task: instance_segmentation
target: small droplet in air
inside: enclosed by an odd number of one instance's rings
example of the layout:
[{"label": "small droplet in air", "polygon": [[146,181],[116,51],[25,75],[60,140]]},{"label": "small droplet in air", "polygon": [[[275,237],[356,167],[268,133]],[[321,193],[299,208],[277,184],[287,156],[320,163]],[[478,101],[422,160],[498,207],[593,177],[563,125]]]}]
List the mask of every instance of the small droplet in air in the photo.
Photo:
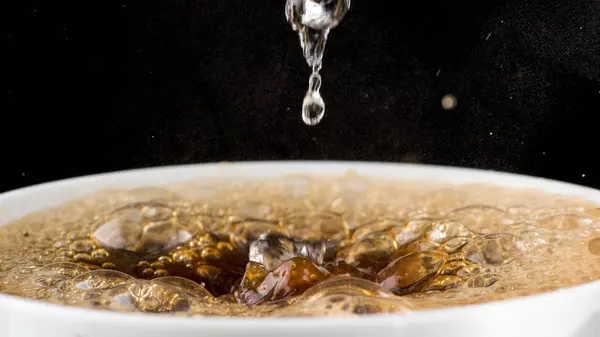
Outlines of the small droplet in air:
[{"label": "small droplet in air", "polygon": [[303,101],[302,114],[302,118],[305,124],[312,126],[317,125],[321,121],[324,116],[325,112],[325,104],[322,97],[318,91],[309,91],[305,97]]},{"label": "small droplet in air", "polygon": [[441,102],[442,106],[445,110],[451,110],[457,107],[457,99],[455,96],[451,95],[447,95],[445,96],[444,96]]}]

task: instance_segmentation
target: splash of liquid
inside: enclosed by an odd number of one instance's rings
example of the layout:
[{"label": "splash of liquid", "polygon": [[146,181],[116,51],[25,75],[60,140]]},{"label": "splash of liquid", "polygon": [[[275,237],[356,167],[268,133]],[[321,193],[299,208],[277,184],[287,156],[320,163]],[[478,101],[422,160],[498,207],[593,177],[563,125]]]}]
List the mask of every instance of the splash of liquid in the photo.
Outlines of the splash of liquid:
[{"label": "splash of liquid", "polygon": [[318,124],[324,116],[325,112],[325,104],[320,92],[321,84],[321,80],[320,71],[322,67],[322,60],[329,32],[338,25],[349,9],[351,2],[350,0],[287,0],[285,11],[286,17],[293,29],[299,36],[305,59],[312,71],[309,81],[309,87],[303,101],[302,114],[302,118],[305,124],[313,126]]}]

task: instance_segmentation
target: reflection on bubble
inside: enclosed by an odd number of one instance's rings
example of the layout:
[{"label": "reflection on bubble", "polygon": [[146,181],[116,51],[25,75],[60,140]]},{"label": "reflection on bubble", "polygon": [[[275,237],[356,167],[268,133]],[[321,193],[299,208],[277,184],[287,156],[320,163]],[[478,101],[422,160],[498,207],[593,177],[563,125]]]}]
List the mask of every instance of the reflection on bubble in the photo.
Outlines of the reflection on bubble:
[{"label": "reflection on bubble", "polygon": [[516,258],[521,256],[523,252],[523,246],[521,242],[516,236],[509,234],[491,234],[483,236],[472,241],[465,249],[465,257],[474,262],[486,264],[506,264],[511,262]]},{"label": "reflection on bubble", "polygon": [[171,286],[183,291],[192,297],[198,300],[212,299],[213,297],[203,286],[188,279],[183,278],[179,277],[161,277],[153,280],[153,283],[158,284],[162,284]]},{"label": "reflection on bubble", "polygon": [[63,262],[64,263],[58,263],[47,265],[34,272],[31,278],[33,285],[42,288],[55,286],[56,284],[70,279],[79,275],[87,273],[88,269],[76,264]]},{"label": "reflection on bubble", "polygon": [[89,290],[106,290],[127,282],[134,278],[124,273],[112,270],[96,270],[73,278],[69,282],[74,289],[86,291]]},{"label": "reflection on bubble", "polygon": [[195,222],[190,219],[183,221],[171,207],[157,203],[140,203],[127,206],[116,210],[103,217],[94,227],[92,237],[101,245],[106,248],[125,250],[131,252],[149,254],[167,250],[187,241],[201,229]]},{"label": "reflection on bubble", "polygon": [[163,312],[184,312],[190,310],[193,305],[193,299],[186,293],[171,286],[145,281],[133,281],[118,286],[107,291],[104,296],[109,299],[107,305],[110,309],[122,311],[134,311],[160,313]]},{"label": "reflection on bubble", "polygon": [[322,282],[308,289],[302,296],[302,300],[312,301],[327,296],[336,295],[359,296],[386,297],[390,297],[394,295],[384,290],[380,285],[366,280],[353,277],[335,277]]},{"label": "reflection on bubble", "polygon": [[514,224],[515,220],[511,218],[509,214],[502,210],[496,207],[487,205],[470,205],[453,210],[446,215],[449,218],[457,221],[473,231],[483,233],[491,233],[501,231],[506,226]]},{"label": "reflection on bubble", "polygon": [[410,291],[411,288],[417,286],[421,282],[431,277],[438,272],[446,256],[443,252],[429,251],[423,252],[411,253],[397,259],[392,262],[385,268],[378,273],[377,278],[383,288],[391,291],[397,294],[402,294]]},{"label": "reflection on bubble", "polygon": [[469,230],[467,227],[460,223],[455,221],[436,221],[431,224],[431,226],[425,234],[428,240],[437,243],[441,244],[446,242],[452,239],[460,237],[467,238],[474,237],[476,234]]}]

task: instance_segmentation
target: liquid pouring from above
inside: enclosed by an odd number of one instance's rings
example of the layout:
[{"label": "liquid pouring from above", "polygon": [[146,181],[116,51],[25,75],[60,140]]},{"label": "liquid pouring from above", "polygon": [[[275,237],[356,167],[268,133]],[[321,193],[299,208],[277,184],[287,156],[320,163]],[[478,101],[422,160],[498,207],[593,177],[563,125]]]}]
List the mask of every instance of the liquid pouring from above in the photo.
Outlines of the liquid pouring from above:
[{"label": "liquid pouring from above", "polygon": [[312,126],[316,125],[323,119],[325,112],[325,104],[320,92],[321,84],[321,77],[319,72],[322,67],[322,60],[329,32],[338,25],[350,8],[351,0],[287,0],[285,10],[287,20],[295,31],[299,34],[300,44],[305,58],[312,71],[309,81],[309,87],[303,101],[302,112],[302,118],[305,124]]}]

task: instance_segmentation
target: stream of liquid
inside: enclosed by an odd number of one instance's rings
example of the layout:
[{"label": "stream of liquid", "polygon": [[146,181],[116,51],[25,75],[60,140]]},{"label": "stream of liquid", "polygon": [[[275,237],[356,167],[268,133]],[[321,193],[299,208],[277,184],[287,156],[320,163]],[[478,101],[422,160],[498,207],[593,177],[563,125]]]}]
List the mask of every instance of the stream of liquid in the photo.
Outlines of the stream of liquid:
[{"label": "stream of liquid", "polygon": [[304,98],[302,108],[302,118],[305,124],[313,126],[318,124],[324,116],[325,112],[325,103],[320,92],[321,86],[321,80],[320,71],[322,67],[323,56],[327,40],[330,30],[336,27],[350,8],[351,0],[287,0],[285,12],[288,21],[294,30],[298,33],[304,56],[312,72],[309,79],[309,85],[308,90]]}]

